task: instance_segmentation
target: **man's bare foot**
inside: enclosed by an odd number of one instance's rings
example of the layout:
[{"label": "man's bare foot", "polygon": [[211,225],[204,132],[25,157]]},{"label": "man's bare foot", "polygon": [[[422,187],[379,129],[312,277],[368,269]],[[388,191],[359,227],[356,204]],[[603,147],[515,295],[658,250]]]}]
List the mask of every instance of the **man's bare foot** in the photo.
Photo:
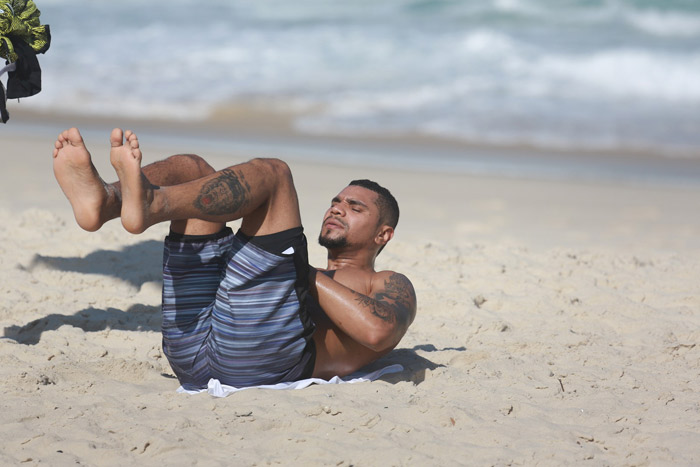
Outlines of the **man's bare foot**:
[{"label": "man's bare foot", "polygon": [[137,136],[132,132],[128,130],[124,132],[120,129],[116,128],[112,131],[110,139],[111,145],[110,160],[118,175],[121,185],[122,202],[121,213],[122,224],[127,231],[136,234],[141,233],[152,225],[149,214],[154,195],[153,187],[143,174],[141,170],[142,155]]},{"label": "man's bare foot", "polygon": [[77,128],[72,128],[62,132],[56,140],[53,155],[53,166],[55,176],[61,188],[71,204],[77,224],[86,231],[96,231],[107,221],[114,217],[110,205],[118,200],[117,193],[110,189],[101,178],[91,161],[91,157]]}]

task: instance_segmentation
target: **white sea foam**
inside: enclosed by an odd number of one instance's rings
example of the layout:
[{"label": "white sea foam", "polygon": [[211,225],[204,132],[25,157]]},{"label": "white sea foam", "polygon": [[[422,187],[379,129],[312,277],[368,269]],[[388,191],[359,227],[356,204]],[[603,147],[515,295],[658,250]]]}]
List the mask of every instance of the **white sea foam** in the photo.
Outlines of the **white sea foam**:
[{"label": "white sea foam", "polygon": [[676,57],[645,51],[624,49],[600,52],[584,56],[550,56],[542,58],[534,65],[544,77],[548,77],[553,82],[560,80],[581,93],[605,96],[609,98],[631,97],[677,101],[700,101],[700,54],[685,55],[681,61]]},{"label": "white sea foam", "polygon": [[626,20],[637,28],[649,33],[661,36],[673,37],[677,36],[684,37],[695,37],[700,36],[700,15],[690,15],[671,12],[665,12],[650,10],[644,11],[636,11],[630,12],[625,15]]}]

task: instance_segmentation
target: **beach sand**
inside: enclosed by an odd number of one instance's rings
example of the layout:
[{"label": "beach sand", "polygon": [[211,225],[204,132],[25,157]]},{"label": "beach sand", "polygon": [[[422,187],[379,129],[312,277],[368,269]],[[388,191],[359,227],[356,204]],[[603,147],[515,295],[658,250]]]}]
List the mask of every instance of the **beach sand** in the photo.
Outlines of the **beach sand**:
[{"label": "beach sand", "polygon": [[[416,320],[397,349],[372,367],[400,363],[406,370],[371,383],[314,386],[298,391],[245,390],[223,399],[176,394],[178,384],[160,348],[160,245],[168,226],[157,226],[138,236],[127,234],[115,220],[94,234],[80,231],[52,174],[50,153],[58,128],[71,126],[68,118],[56,118],[25,133],[12,130],[17,117],[0,134],[0,352],[0,462],[4,465],[269,465],[691,465],[700,464],[700,186],[626,182],[481,176],[342,165],[332,158],[322,163],[291,159],[314,266],[325,265],[324,251],[314,242],[327,203],[351,178],[370,177],[391,188],[403,212],[395,239],[378,258],[378,268],[404,272],[415,285],[419,306]],[[85,135],[97,167],[108,178],[113,174],[107,160],[109,128],[95,127]],[[197,148],[173,148],[159,139],[141,137],[145,163]],[[200,152],[218,169],[250,157],[239,150]]]}]

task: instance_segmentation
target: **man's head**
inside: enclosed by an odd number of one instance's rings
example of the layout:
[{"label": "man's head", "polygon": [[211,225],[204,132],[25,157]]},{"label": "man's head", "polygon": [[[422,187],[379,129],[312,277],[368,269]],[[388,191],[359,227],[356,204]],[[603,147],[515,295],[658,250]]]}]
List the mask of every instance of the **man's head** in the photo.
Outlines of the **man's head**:
[{"label": "man's head", "polygon": [[329,249],[337,249],[349,247],[377,249],[377,255],[392,237],[399,218],[399,209],[397,201],[387,189],[372,181],[363,179],[353,181],[332,200],[331,206],[326,212],[319,237],[319,243]]}]

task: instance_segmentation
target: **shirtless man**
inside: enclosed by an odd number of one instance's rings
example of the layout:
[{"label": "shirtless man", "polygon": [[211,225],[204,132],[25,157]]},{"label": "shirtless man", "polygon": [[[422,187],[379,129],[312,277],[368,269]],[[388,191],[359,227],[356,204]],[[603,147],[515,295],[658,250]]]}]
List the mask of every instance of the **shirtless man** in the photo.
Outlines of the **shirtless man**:
[{"label": "shirtless man", "polygon": [[[196,155],[177,155],[141,168],[142,155],[136,134],[116,129],[111,134],[110,159],[120,181],[107,185],[96,171],[78,130],[73,128],[58,135],[53,155],[55,177],[71,204],[78,224],[85,230],[96,231],[109,220],[119,217],[126,230],[137,235],[156,223],[170,221],[170,233],[165,241],[163,276],[163,350],[182,385],[203,388],[211,377],[232,386],[247,386],[316,377],[325,378],[348,375],[392,350],[404,335],[416,314],[416,295],[408,278],[393,271],[374,271],[375,257],[393,236],[399,213],[395,198],[386,190],[370,180],[354,181],[334,197],[322,223],[319,242],[328,249],[328,263],[325,271],[309,267],[297,196],[289,167],[277,159],[257,159],[217,171]],[[241,219],[240,231],[234,235],[225,222]]]}]

